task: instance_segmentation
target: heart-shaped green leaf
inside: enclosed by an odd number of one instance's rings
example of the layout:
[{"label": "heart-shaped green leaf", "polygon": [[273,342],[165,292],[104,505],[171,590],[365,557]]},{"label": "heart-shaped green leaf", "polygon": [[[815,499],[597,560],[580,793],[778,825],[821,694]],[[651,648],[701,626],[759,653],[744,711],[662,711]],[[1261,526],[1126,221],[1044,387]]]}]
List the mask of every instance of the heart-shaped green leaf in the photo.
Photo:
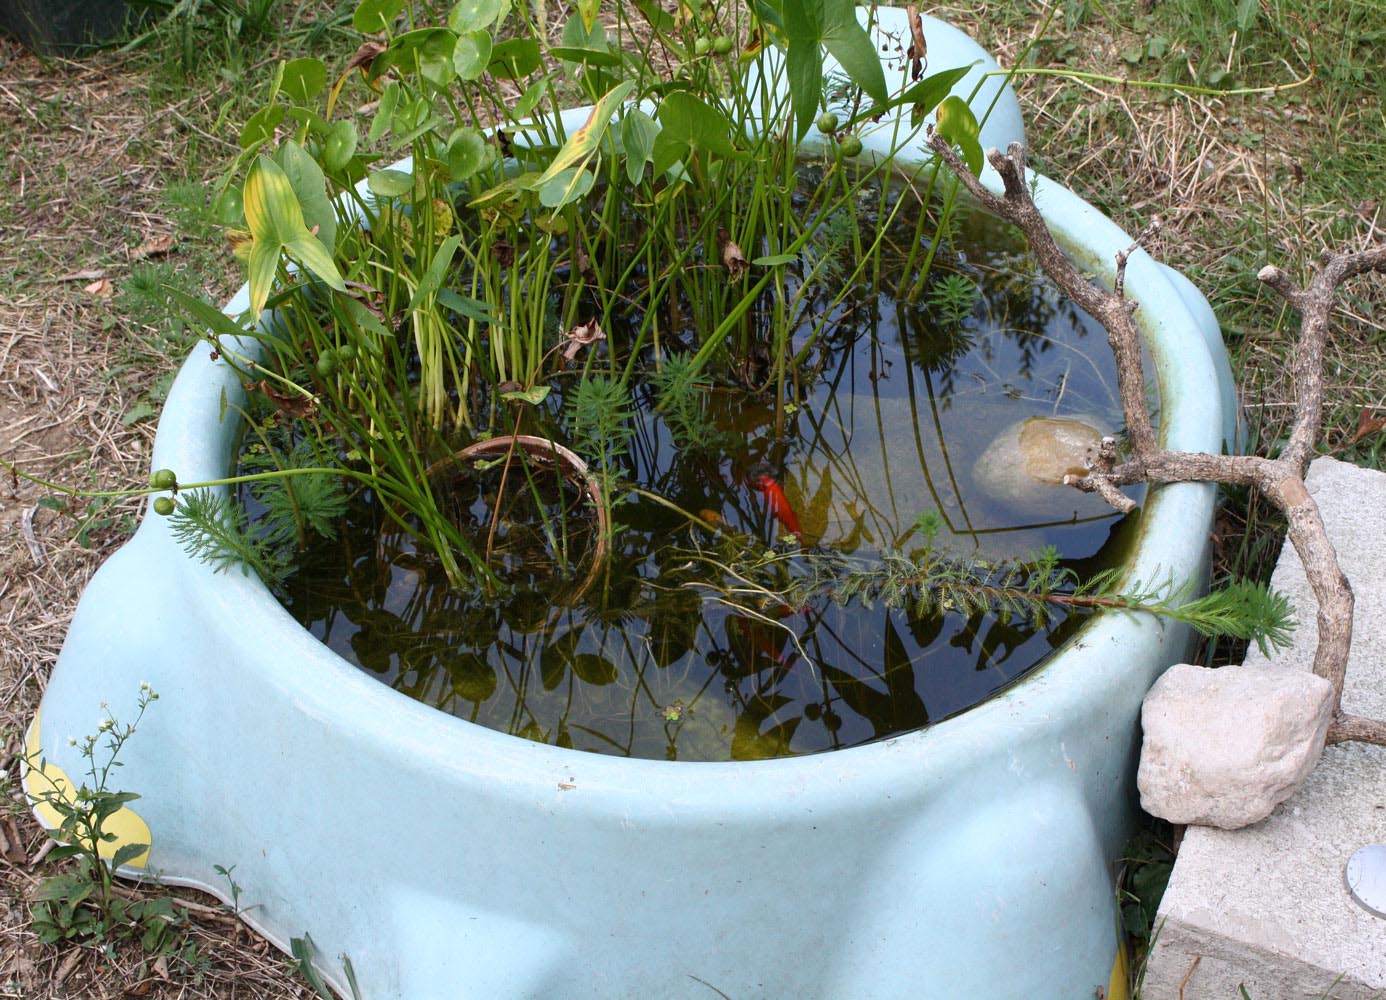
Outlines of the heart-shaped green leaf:
[{"label": "heart-shaped green leaf", "polygon": [[491,59],[493,48],[491,35],[486,30],[475,30],[458,34],[453,52],[453,66],[458,78],[465,81],[475,80],[484,73]]},{"label": "heart-shaped green leaf", "polygon": [[326,65],[320,60],[310,57],[302,57],[290,61],[285,64],[281,81],[281,91],[297,104],[307,106],[325,88],[327,77]]},{"label": "heart-shaped green leaf", "polygon": [[537,190],[541,205],[547,208],[556,209],[578,200],[591,191],[595,181],[595,176],[589,169],[573,167],[562,171],[552,177]]},{"label": "heart-shaped green leaf", "polygon": [[271,140],[275,130],[284,119],[284,108],[278,105],[271,105],[253,114],[242,128],[239,138],[239,144],[242,149],[250,149]]},{"label": "heart-shaped green leaf", "polygon": [[975,175],[980,175],[984,162],[983,154],[979,140],[980,127],[972,111],[965,101],[956,96],[949,96],[938,106],[938,132],[943,139],[958,148],[969,170]]},{"label": "heart-shaped green leaf", "polygon": [[405,0],[362,0],[353,16],[353,25],[356,30],[364,34],[373,34],[385,31],[390,27],[403,8]]},{"label": "heart-shaped green leaf", "polygon": [[649,115],[637,108],[630,108],[622,118],[620,135],[625,157],[625,166],[628,177],[632,184],[639,184],[643,176],[646,163],[651,159],[656,138],[661,128]]},{"label": "heart-shaped green leaf", "polygon": [[601,686],[613,683],[618,678],[618,670],[610,661],[596,654],[579,653],[573,657],[571,663],[573,673],[585,683]]},{"label": "heart-shaped green leaf", "polygon": [[503,19],[510,9],[510,0],[460,0],[451,10],[447,18],[448,26],[459,35],[470,32],[486,30]]},{"label": "heart-shaped green leaf", "polygon": [[715,108],[686,91],[676,91],[667,95],[657,111],[663,135],[667,135],[671,140],[682,142],[696,150],[704,150],[728,157],[738,156],[738,152],[730,137],[735,128],[728,118]]},{"label": "heart-shaped green leaf", "polygon": [[493,75],[504,78],[518,80],[528,76],[542,66],[542,55],[536,42],[528,38],[515,38],[494,44],[488,68]]}]

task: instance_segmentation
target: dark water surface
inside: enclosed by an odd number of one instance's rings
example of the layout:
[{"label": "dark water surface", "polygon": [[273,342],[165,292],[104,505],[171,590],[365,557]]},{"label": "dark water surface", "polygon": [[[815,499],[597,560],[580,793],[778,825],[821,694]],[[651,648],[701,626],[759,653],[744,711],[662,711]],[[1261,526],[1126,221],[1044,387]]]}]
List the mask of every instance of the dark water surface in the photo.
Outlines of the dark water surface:
[{"label": "dark water surface", "polygon": [[[975,475],[977,460],[997,436],[1028,416],[1071,417],[1120,431],[1115,375],[1101,327],[1035,278],[1029,258],[998,222],[971,214],[929,278],[931,291],[948,275],[966,277],[984,293],[961,318],[925,299],[910,307],[879,293],[849,299],[812,353],[794,407],[777,435],[774,398],[728,386],[710,386],[702,398],[703,419],[731,447],[716,452],[679,446],[642,388],[638,433],[621,458],[625,479],[720,527],[715,533],[657,502],[623,489],[613,512],[619,528],[608,560],[594,571],[582,554],[590,550],[590,518],[577,508],[566,530],[571,567],[555,573],[550,546],[503,521],[494,543],[509,586],[496,593],[464,594],[448,586],[438,567],[366,505],[357,508],[345,538],[317,546],[279,595],[291,613],[338,653],[397,690],[463,718],[512,734],[593,752],[677,760],[754,759],[848,747],[925,726],[972,707],[1033,669],[1081,623],[1060,613],[1045,631],[989,614],[914,614],[819,596],[792,607],[760,590],[768,584],[821,572],[825,561],[872,565],[881,552],[917,553],[924,543],[915,519],[934,510],[944,525],[933,545],[969,559],[1022,558],[1045,545],[1056,546],[1066,564],[1087,573],[1119,562],[1136,528],[1095,499],[1065,488],[1039,486],[1025,502],[991,497]],[[460,488],[459,509],[485,547],[493,476]]]}]

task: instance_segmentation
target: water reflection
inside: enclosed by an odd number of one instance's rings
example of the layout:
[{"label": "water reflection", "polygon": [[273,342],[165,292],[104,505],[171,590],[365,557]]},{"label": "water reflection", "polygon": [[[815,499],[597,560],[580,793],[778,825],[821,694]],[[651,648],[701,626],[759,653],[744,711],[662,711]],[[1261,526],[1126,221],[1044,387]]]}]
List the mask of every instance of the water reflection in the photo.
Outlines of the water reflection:
[{"label": "water reflection", "polygon": [[[778,425],[771,400],[721,385],[701,395],[702,418],[737,448],[718,454],[680,447],[669,427],[647,404],[623,461],[632,481],[721,527],[715,535],[662,504],[631,495],[620,497],[612,554],[580,601],[572,601],[572,579],[585,573],[579,541],[566,579],[515,537],[504,590],[467,594],[449,587],[440,570],[369,506],[358,507],[344,539],[315,549],[281,594],[288,609],[333,649],[404,693],[472,721],[527,738],[594,752],[684,760],[750,759],[846,747],[906,732],[965,710],[1025,674],[1068,638],[1080,622],[1059,612],[1044,630],[1016,618],[956,610],[926,614],[831,599],[831,586],[796,607],[773,597],[775,578],[802,579],[820,557],[866,561],[882,553],[920,550],[920,512],[935,510],[943,527],[932,544],[969,559],[992,562],[1055,544],[1068,564],[1086,575],[1120,560],[1135,530],[1132,519],[1119,519],[1099,500],[1062,487],[1035,486],[1043,496],[1023,508],[988,493],[975,476],[976,460],[999,433],[1027,416],[1069,416],[1119,428],[1120,414],[1105,336],[1094,322],[1037,280],[1022,246],[983,252],[1005,235],[1000,223],[974,214],[958,225],[944,274],[961,275],[984,293],[964,314],[941,318],[935,310],[878,296],[854,300],[815,346],[794,414]],[[483,527],[485,485],[459,504]],[[752,575],[737,561],[778,551]]]}]

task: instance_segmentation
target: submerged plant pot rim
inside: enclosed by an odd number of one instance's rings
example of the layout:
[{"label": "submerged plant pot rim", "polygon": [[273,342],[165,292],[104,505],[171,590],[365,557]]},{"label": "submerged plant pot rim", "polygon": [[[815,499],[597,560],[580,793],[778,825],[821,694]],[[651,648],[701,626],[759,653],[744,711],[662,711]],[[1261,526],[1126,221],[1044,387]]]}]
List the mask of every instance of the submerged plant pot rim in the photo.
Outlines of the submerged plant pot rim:
[{"label": "submerged plant pot rim", "polygon": [[533,459],[562,469],[561,475],[580,484],[591,504],[597,524],[593,549],[588,557],[589,569],[576,589],[564,595],[564,604],[575,604],[587,591],[596,579],[607,556],[611,529],[608,507],[604,499],[602,486],[585,461],[572,450],[552,439],[528,434],[505,434],[475,442],[460,449],[451,458],[442,460],[424,471],[429,477],[445,463],[461,463],[488,456],[508,455],[515,450],[521,450]]}]

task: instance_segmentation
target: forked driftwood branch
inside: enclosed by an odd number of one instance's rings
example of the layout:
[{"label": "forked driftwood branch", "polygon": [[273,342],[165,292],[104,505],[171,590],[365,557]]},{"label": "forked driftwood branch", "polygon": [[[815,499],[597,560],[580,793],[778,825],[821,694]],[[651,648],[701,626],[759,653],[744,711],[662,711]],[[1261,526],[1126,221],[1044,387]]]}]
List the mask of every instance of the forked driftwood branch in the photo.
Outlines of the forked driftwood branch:
[{"label": "forked driftwood branch", "polygon": [[929,144],[986,210],[1022,229],[1040,266],[1058,288],[1105,326],[1116,361],[1120,395],[1126,424],[1129,454],[1122,458],[1113,439],[1106,439],[1088,476],[1067,476],[1065,482],[1081,490],[1097,493],[1118,510],[1129,511],[1135,503],[1119,492],[1119,486],[1136,483],[1209,482],[1255,486],[1287,516],[1289,539],[1300,556],[1317,603],[1318,640],[1312,670],[1334,686],[1334,717],[1327,734],[1327,744],[1355,741],[1386,745],[1386,722],[1343,713],[1341,700],[1352,635],[1354,595],[1339,565],[1317,505],[1303,483],[1323,418],[1323,361],[1337,289],[1348,279],[1371,271],[1386,272],[1386,245],[1351,253],[1324,252],[1308,286],[1299,289],[1284,271],[1272,265],[1261,269],[1257,278],[1280,294],[1302,317],[1292,363],[1295,413],[1289,438],[1278,458],[1171,451],[1159,447],[1146,404],[1139,335],[1133,316],[1138,304],[1122,297],[1126,264],[1139,242],[1117,255],[1114,290],[1100,289],[1081,276],[1053,237],[1035,205],[1025,179],[1025,147],[1014,142],[1004,154],[992,148],[987,157],[1005,184],[1002,196],[986,190],[941,136],[933,135]]}]

